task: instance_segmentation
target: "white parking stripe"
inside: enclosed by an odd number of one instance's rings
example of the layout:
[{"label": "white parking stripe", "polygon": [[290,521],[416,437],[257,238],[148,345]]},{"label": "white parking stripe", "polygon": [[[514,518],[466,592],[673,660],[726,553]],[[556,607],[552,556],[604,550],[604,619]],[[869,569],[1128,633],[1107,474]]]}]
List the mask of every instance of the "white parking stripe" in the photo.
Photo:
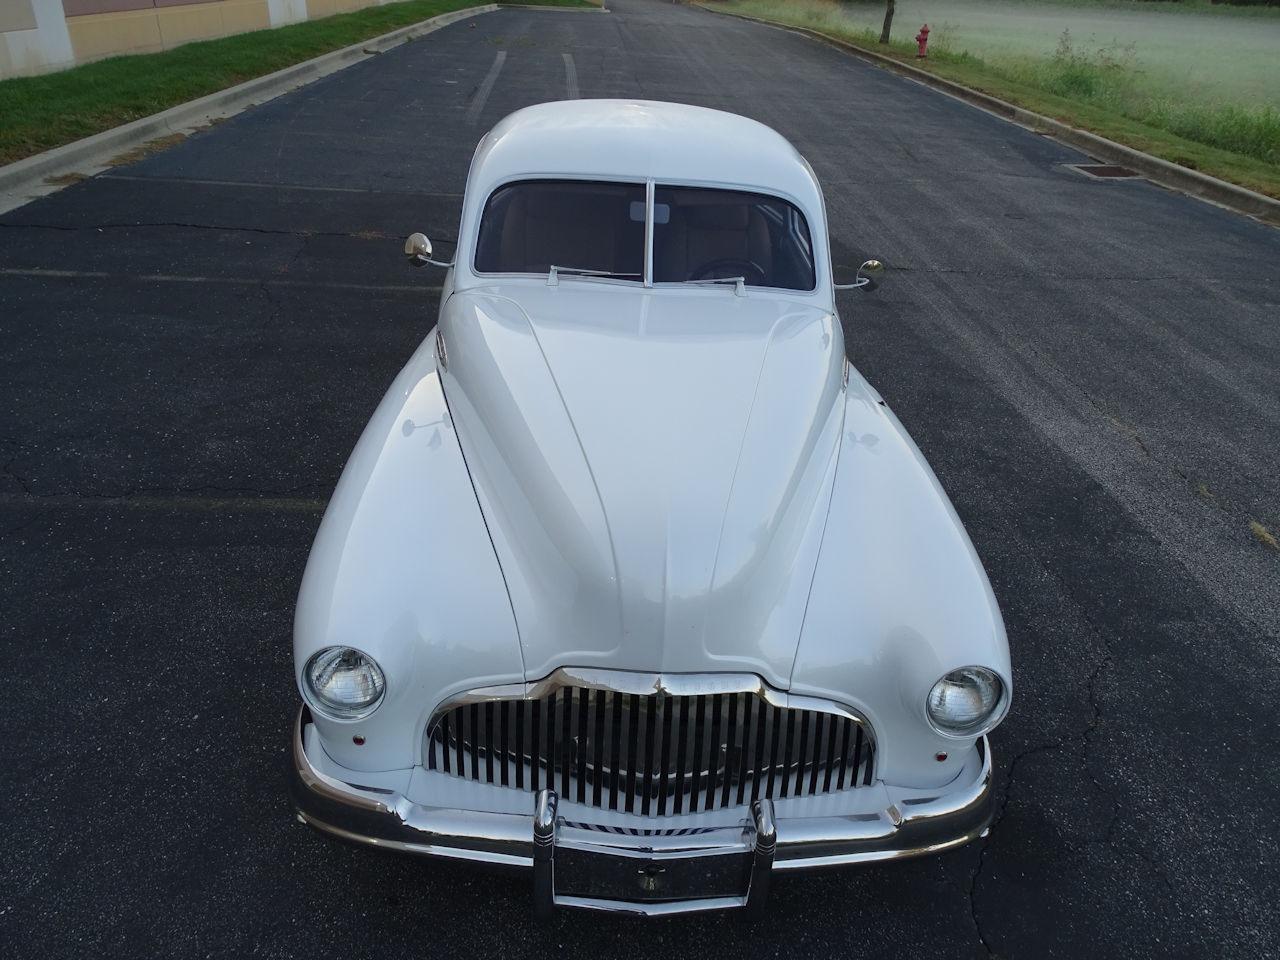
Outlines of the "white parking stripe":
[{"label": "white parking stripe", "polygon": [[148,282],[198,283],[308,288],[362,291],[439,292],[443,285],[414,284],[404,285],[343,283],[312,280],[298,280],[203,276],[193,275],[150,274],[136,275],[121,272],[60,270],[31,268],[0,268],[0,275],[37,278],[94,279],[109,279]]},{"label": "white parking stripe", "polygon": [[466,120],[469,125],[475,125],[495,84],[506,58],[506,51],[500,51],[496,54],[494,62],[475,95],[467,111]]},{"label": "white parking stripe", "polygon": [[565,67],[567,91],[567,99],[573,100],[580,98],[580,93],[578,80],[575,63],[572,55],[566,52],[562,54]]}]

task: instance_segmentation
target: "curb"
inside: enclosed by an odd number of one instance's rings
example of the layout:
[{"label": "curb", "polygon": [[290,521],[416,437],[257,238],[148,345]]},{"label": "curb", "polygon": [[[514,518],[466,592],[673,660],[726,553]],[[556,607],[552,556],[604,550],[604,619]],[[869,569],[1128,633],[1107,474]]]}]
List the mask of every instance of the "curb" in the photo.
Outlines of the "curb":
[{"label": "curb", "polygon": [[66,186],[47,182],[51,178],[90,176],[110,166],[112,158],[157,138],[176,133],[186,133],[215,121],[230,117],[255,104],[262,103],[398,45],[458,21],[500,9],[496,2],[446,13],[328,53],[140,119],[0,167],[0,214]]},{"label": "curb", "polygon": [[1152,182],[1252,217],[1274,226],[1280,226],[1280,201],[1246,188],[1162,159],[981,92],[816,30],[715,8],[696,1],[696,6],[715,14],[767,25],[799,34],[835,47],[957,98],[1038,133],[1047,134],[1098,159],[1131,167]]}]

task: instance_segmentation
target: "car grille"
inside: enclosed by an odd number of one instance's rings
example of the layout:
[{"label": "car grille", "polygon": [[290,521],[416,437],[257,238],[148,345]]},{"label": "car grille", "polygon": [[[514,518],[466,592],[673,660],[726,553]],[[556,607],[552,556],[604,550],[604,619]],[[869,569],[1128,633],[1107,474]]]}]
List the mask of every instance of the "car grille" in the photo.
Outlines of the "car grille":
[{"label": "car grille", "polygon": [[741,805],[760,799],[812,796],[871,784],[873,778],[875,746],[868,728],[856,719],[823,710],[779,707],[755,692],[690,695],[620,693],[578,686],[563,686],[535,699],[484,699],[455,706],[437,714],[428,728],[425,747],[427,768],[457,777],[531,791],[551,787],[564,800],[644,816],[689,813]]}]

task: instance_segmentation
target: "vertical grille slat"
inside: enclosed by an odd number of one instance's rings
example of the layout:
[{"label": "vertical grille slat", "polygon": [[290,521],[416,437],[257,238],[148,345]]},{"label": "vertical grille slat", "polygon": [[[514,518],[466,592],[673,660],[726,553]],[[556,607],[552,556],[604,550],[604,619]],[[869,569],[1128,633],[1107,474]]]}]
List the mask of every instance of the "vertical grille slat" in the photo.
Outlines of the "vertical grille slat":
[{"label": "vertical grille slat", "polygon": [[737,805],[742,806],[749,796],[749,785],[753,777],[753,772],[756,768],[755,751],[756,737],[756,712],[755,705],[758,701],[744,695],[739,696],[742,716],[739,726],[739,774],[737,788]]},{"label": "vertical grille slat", "polygon": [[586,803],[588,784],[587,770],[588,740],[591,727],[591,691],[581,690],[577,697],[577,736],[575,740],[575,750],[577,793],[578,803]]},{"label": "vertical grille slat", "polygon": [[819,752],[822,748],[822,732],[823,722],[826,717],[823,713],[814,714],[813,723],[813,738],[809,745],[809,756],[813,761],[812,765],[813,769],[809,773],[809,792],[814,795],[818,790],[818,780]]},{"label": "vertical grille slat", "polygon": [[594,767],[592,805],[598,808],[603,806],[604,777],[607,764],[610,762],[605,735],[606,705],[608,695],[605,691],[597,690],[594,694],[594,701],[591,720],[591,731],[593,738],[593,751]]},{"label": "vertical grille slat", "polygon": [[610,756],[612,761],[610,776],[609,810],[617,810],[619,802],[620,779],[619,772],[623,760],[620,750],[624,737],[622,726],[622,695],[617,693],[610,693],[608,697],[612,708],[612,747]]},{"label": "vertical grille slat", "polygon": [[627,711],[624,715],[629,729],[629,748],[627,756],[628,772],[627,776],[628,780],[626,799],[625,812],[631,813],[635,811],[637,791],[637,769],[639,765],[639,737],[638,696],[633,694],[628,697]]},{"label": "vertical grille slat", "polygon": [[662,816],[667,812],[667,798],[671,789],[672,777],[670,771],[672,752],[672,731],[673,717],[670,702],[661,695],[657,701],[660,718],[656,724],[661,730],[661,752],[654,751],[659,777],[658,792],[657,815]]},{"label": "vertical grille slat", "polygon": [[436,714],[425,733],[423,764],[432,772],[524,791],[553,787],[565,802],[645,816],[680,816],[746,804],[760,798],[806,797],[865,786],[874,782],[875,743],[861,720],[818,709],[782,707],[754,693],[672,695],[664,690],[648,694],[621,693],[598,688],[566,685],[531,699],[482,696]]},{"label": "vertical grille slat", "polygon": [[850,745],[851,729],[851,725],[845,725],[841,735],[841,745],[839,753],[839,769],[837,785],[837,790],[843,790],[846,784],[847,768],[847,759]]},{"label": "vertical grille slat", "polygon": [[719,774],[722,754],[724,709],[725,696],[717,696],[713,698],[710,711],[710,725],[706,739],[707,782],[703,806],[704,811],[716,809],[719,789]]},{"label": "vertical grille slat", "polygon": [[494,784],[494,756],[495,706],[494,702],[486,702],[483,711],[484,732],[481,736],[481,742],[485,744],[484,748],[485,760],[485,782]]},{"label": "vertical grille slat", "polygon": [[[826,762],[822,765],[823,775],[822,793],[830,792],[832,787],[832,779],[835,766],[833,761],[836,754],[837,737],[842,730],[848,726],[849,721],[839,718],[832,718],[828,723],[829,731],[824,756]],[[816,792],[816,786],[818,769],[815,765],[815,775],[810,785],[810,793]]]},{"label": "vertical grille slat", "polygon": [[560,795],[566,799],[572,797],[571,788],[573,761],[573,704],[575,688],[568,687],[561,690],[561,701],[559,712],[562,729],[558,742],[559,748]]},{"label": "vertical grille slat", "polygon": [[500,744],[499,753],[500,765],[500,781],[502,786],[509,786],[511,763],[510,738],[510,701],[500,701],[499,706],[499,732]]},{"label": "vertical grille slat", "polygon": [[675,732],[675,738],[678,742],[676,748],[677,753],[675,782],[673,786],[674,798],[674,812],[678,814],[683,812],[686,781],[685,780],[687,753],[687,738],[685,734],[689,728],[690,697],[679,698],[679,708],[680,718],[679,725]]},{"label": "vertical grille slat", "polygon": [[804,790],[805,753],[809,743],[809,709],[800,714],[800,735],[796,740],[796,778],[795,785],[790,788],[793,796],[803,796]]},{"label": "vertical grille slat", "polygon": [[730,806],[731,791],[736,780],[738,758],[740,751],[741,726],[737,721],[739,697],[735,695],[728,695],[727,699],[728,709],[725,764],[724,779],[721,791],[720,807]]}]

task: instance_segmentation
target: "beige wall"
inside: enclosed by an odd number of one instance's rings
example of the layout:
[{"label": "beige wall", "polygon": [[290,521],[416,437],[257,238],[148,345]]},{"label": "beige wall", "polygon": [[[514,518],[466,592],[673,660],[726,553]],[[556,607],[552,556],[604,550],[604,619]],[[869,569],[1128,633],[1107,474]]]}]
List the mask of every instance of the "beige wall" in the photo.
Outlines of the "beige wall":
[{"label": "beige wall", "polygon": [[207,39],[271,26],[267,0],[211,0],[211,2],[198,2],[68,17],[67,24],[76,60],[81,63],[116,54],[155,52],[195,40]]},{"label": "beige wall", "polygon": [[22,30],[34,30],[37,25],[34,8],[31,0],[0,0],[0,32],[8,32]]},{"label": "beige wall", "polygon": [[190,42],[342,13],[395,0],[0,0],[0,78],[55,70],[115,55],[156,52]]}]

